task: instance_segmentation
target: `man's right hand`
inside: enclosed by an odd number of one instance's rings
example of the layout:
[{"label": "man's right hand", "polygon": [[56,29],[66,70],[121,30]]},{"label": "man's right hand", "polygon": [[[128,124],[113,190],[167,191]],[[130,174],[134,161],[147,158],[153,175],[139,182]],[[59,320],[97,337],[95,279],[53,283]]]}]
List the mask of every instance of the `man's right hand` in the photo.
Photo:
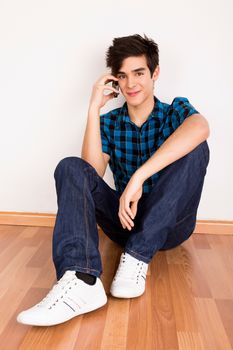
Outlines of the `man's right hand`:
[{"label": "man's right hand", "polygon": [[[107,101],[108,101],[113,98],[114,98],[114,92],[117,92],[119,95],[119,91],[109,85],[105,85],[112,81],[118,81],[118,79],[114,76],[110,74],[105,74],[99,78],[95,83],[93,87],[92,93],[90,101],[90,107],[94,107],[98,109],[99,109],[105,105]],[[108,90],[113,92],[107,95],[104,94],[104,90]]]}]

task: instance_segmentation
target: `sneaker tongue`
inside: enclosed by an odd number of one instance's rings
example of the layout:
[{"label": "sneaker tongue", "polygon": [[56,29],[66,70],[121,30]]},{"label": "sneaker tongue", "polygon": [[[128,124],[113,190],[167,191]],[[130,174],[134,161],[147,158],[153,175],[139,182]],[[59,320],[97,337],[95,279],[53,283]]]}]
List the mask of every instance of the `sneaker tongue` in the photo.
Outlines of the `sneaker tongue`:
[{"label": "sneaker tongue", "polygon": [[62,279],[67,279],[75,275],[76,273],[76,271],[67,270],[62,277]]}]

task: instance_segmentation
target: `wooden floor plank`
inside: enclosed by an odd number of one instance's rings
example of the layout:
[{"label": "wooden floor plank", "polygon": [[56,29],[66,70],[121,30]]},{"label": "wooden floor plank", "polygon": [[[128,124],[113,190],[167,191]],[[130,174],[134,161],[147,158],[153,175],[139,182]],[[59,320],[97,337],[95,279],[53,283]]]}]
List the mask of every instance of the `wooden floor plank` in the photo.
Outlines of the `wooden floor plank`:
[{"label": "wooden floor plank", "polygon": [[202,338],[199,332],[192,332],[188,331],[182,332],[180,331],[176,333],[178,333],[179,349],[180,350],[186,350],[190,349],[195,350],[205,350],[205,349]]},{"label": "wooden floor plank", "polygon": [[[106,314],[106,318],[104,330],[100,350],[110,349],[126,349],[127,336],[128,332],[128,321],[129,315],[130,299],[123,299],[113,298],[111,295],[108,300],[108,304]],[[112,326],[115,325],[115,327]]]},{"label": "wooden floor plank", "polygon": [[[174,350],[178,349],[178,342],[176,330],[176,324],[174,314],[175,311],[173,306],[172,297],[171,285],[169,275],[167,257],[165,252],[158,252],[153,258],[150,264],[151,274],[151,283],[147,285],[149,286],[147,293],[149,293],[150,299],[148,297],[148,303],[151,302],[148,306],[148,311],[150,318],[147,320],[151,330],[151,337],[147,340],[149,347],[151,341],[152,348],[157,349],[174,349]],[[149,308],[151,305],[151,311],[149,314]]]},{"label": "wooden floor plank", "polygon": [[221,319],[216,305],[215,300],[206,298],[195,298],[196,304],[196,313],[198,318],[199,332],[201,333],[204,345],[204,350],[218,350],[222,349],[227,350],[232,350],[231,346]]},{"label": "wooden floor plank", "polygon": [[219,255],[215,249],[209,250],[197,250],[196,253],[199,260],[201,264],[203,273],[204,273],[206,279],[208,279],[208,284],[210,288],[213,298],[222,299],[229,299],[233,298],[233,276],[231,273],[231,269],[226,266],[224,262],[224,258]]},{"label": "wooden floor plank", "polygon": [[226,300],[216,299],[215,302],[218,309],[219,314],[225,330],[232,348],[233,349],[233,304],[233,300]]}]

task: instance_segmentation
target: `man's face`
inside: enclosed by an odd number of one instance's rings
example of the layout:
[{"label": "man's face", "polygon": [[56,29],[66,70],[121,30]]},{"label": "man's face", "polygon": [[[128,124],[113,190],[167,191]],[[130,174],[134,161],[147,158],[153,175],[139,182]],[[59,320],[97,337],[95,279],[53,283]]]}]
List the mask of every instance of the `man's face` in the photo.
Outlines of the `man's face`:
[{"label": "man's face", "polygon": [[146,61],[146,57],[143,55],[138,57],[132,56],[124,59],[121,67],[119,71],[116,76],[119,80],[118,81],[121,91],[125,98],[128,104],[136,107],[140,105],[147,100],[149,100],[153,95],[153,82],[158,79],[159,71],[159,67],[158,65],[152,77]]}]

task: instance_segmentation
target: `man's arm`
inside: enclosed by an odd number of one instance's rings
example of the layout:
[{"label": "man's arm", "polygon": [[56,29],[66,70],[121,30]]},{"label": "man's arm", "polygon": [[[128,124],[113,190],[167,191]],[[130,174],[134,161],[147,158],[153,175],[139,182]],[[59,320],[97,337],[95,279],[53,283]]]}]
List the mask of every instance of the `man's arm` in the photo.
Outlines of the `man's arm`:
[{"label": "man's arm", "polygon": [[105,161],[102,150],[102,145],[100,133],[100,121],[99,112],[100,112],[98,108],[94,107],[89,109],[87,123],[84,137],[82,147],[81,158],[86,161],[94,167],[100,177],[103,177],[107,166],[105,163]]},{"label": "man's arm", "polygon": [[183,123],[173,132],[154,154],[139,168],[136,171],[133,175],[133,177],[137,177],[140,181],[144,181],[151,176],[164,168],[175,161],[189,153],[201,143],[205,141],[210,135],[209,125],[206,119],[200,114],[194,114],[189,117],[185,119]]},{"label": "man's arm", "polygon": [[[109,74],[105,74],[98,79],[94,85],[93,88],[89,106],[87,123],[84,137],[82,147],[81,158],[91,164],[95,169],[100,177],[104,176],[108,162],[111,157],[107,154],[102,152],[102,142],[100,128],[100,110],[110,99],[114,98],[114,92],[119,92],[114,87],[105,85],[109,82],[113,80],[119,80],[113,76]],[[111,91],[111,93],[107,95],[103,94],[105,90]]]}]

